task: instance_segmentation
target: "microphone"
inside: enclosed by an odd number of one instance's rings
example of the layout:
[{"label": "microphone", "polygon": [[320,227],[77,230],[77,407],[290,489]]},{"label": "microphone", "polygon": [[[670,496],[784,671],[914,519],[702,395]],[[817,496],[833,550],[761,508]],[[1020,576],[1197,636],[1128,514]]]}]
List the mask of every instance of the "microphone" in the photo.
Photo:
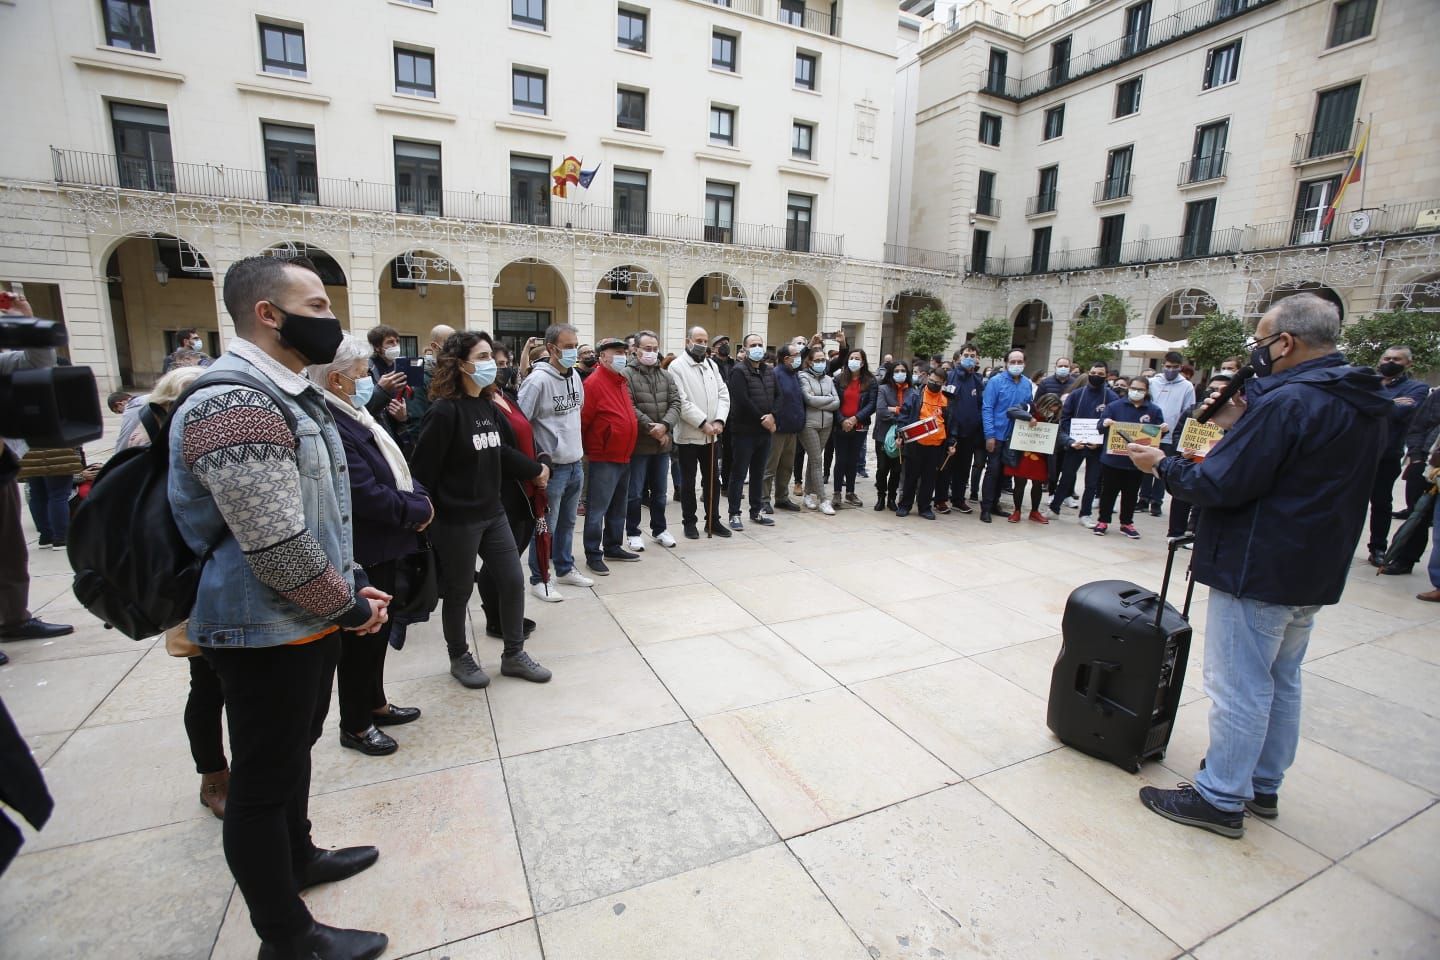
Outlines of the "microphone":
[{"label": "microphone", "polygon": [[1256,374],[1253,366],[1247,365],[1237,371],[1226,386],[1212,403],[1201,410],[1194,418],[1196,422],[1204,424],[1209,420],[1221,409],[1228,404],[1233,397],[1242,390],[1246,382]]}]

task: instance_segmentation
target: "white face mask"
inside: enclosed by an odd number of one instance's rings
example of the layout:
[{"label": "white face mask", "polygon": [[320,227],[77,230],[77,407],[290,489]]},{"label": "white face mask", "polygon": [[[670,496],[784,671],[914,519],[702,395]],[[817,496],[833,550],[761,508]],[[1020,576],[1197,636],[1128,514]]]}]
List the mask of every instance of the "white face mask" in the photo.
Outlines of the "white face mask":
[{"label": "white face mask", "polygon": [[1057,377],[1062,379],[1067,378],[1070,374],[1070,367],[1059,366],[1054,370]]},{"label": "white face mask", "polygon": [[853,373],[858,373],[862,366],[862,361],[855,359],[850,359],[847,364],[848,369]]},{"label": "white face mask", "polygon": [[639,354],[639,360],[641,364],[649,366],[655,365],[658,361],[659,356],[657,351],[641,351]]},{"label": "white face mask", "polygon": [[429,352],[424,354],[423,361],[425,368],[433,368],[435,365],[435,358],[433,354]]},{"label": "white face mask", "polygon": [[1146,396],[1146,392],[1142,389],[1130,389],[1128,392],[1129,399],[1133,402],[1137,403],[1143,401]]},{"label": "white face mask", "polygon": [[385,348],[384,355],[388,360],[393,361],[397,359],[401,356],[401,350],[398,345]]},{"label": "white face mask", "polygon": [[195,351],[200,351],[202,347],[202,341],[198,338],[194,338],[189,341],[189,348]]}]

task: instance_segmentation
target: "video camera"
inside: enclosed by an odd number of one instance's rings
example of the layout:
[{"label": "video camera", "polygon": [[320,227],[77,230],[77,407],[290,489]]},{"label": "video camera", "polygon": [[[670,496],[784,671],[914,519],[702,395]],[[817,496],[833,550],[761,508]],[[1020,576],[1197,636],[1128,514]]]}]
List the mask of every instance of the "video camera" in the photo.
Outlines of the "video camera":
[{"label": "video camera", "polygon": [[[102,436],[103,427],[96,381],[90,367],[53,366],[39,369],[22,369],[0,374],[0,437],[18,438],[35,447],[74,447]],[[0,349],[17,350],[63,346],[69,340],[63,325],[54,321],[15,316],[0,316]]]}]

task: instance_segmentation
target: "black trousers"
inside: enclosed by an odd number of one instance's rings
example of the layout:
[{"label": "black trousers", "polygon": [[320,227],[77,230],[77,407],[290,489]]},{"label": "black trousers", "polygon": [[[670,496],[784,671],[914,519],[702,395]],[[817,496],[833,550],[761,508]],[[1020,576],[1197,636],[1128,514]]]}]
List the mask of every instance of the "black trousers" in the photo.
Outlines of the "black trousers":
[{"label": "black trousers", "polygon": [[1024,501],[1027,484],[1030,484],[1030,510],[1037,513],[1043,496],[1044,481],[1037,480],[1031,481],[1018,477],[1013,477],[1013,503],[1017,513],[1024,512]]},{"label": "black trousers", "polygon": [[902,468],[899,460],[888,455],[885,450],[885,441],[875,440],[876,461],[875,484],[877,499],[882,502],[897,499],[902,485]]},{"label": "black trousers", "polygon": [[1125,525],[1133,523],[1135,508],[1142,478],[1146,475],[1137,470],[1114,467],[1102,464],[1099,522],[1109,524],[1112,519],[1116,498],[1120,498],[1120,524]]},{"label": "black trousers", "polygon": [[[502,601],[500,585],[495,575],[495,565],[485,563],[475,577],[484,615],[486,628],[500,630]],[[527,512],[517,511],[507,511],[509,525],[523,563],[525,554],[534,536],[536,525],[534,518]]]},{"label": "black trousers", "polygon": [[[1407,509],[1413,512],[1417,501],[1429,485],[1424,479],[1424,462],[1410,463],[1403,471],[1405,479],[1405,496]],[[1413,539],[1408,549],[1397,559],[1399,563],[1414,565],[1420,561],[1429,542],[1431,523],[1427,522],[1422,526],[1422,533]],[[1429,516],[1433,517],[1434,505]]]},{"label": "black trousers", "polygon": [[20,486],[13,479],[0,484],[0,627],[15,626],[29,619],[31,615],[27,608],[29,580],[28,571],[28,556],[24,529],[22,523]]},{"label": "black trousers", "polygon": [[912,442],[905,447],[904,480],[903,492],[898,502],[899,507],[908,510],[915,503],[918,493],[918,509],[923,512],[931,509],[938,469],[946,452],[945,445],[927,446]]},{"label": "black trousers", "polygon": [[723,521],[718,512],[718,501],[720,469],[719,456],[719,441],[713,443],[689,444],[676,444],[680,464],[681,480],[679,491],[683,524],[687,526],[698,526],[696,483],[698,472],[704,504],[704,516],[714,523]]},{"label": "black trousers", "polygon": [[1402,470],[1402,459],[1398,457],[1385,457],[1378,464],[1373,483],[1370,500],[1369,538],[1368,550],[1381,552],[1386,551],[1392,520],[1394,486]]},{"label": "black trousers", "polygon": [[1002,455],[1004,448],[1004,441],[997,441],[995,451],[986,451],[986,461],[981,500],[983,505],[993,512],[998,511],[998,502],[1000,493],[1004,484]]},{"label": "black trousers", "polygon": [[846,432],[838,426],[831,432],[835,443],[835,457],[833,479],[833,491],[837,499],[842,492],[853,494],[855,490],[855,484],[858,466],[867,436],[865,432],[858,424],[854,430]]},{"label": "black trousers", "polygon": [[526,577],[522,570],[519,553],[505,513],[501,512],[482,520],[463,522],[441,518],[428,529],[437,564],[442,628],[449,656],[453,661],[470,649],[466,632],[468,620],[468,602],[476,583],[476,557],[492,571],[497,586],[501,632],[504,638],[504,654],[511,655],[523,649],[523,627]]},{"label": "black trousers", "polygon": [[727,492],[729,511],[732,516],[740,513],[740,505],[747,477],[749,481],[749,512],[753,516],[761,512],[764,474],[768,460],[771,434],[763,430],[759,433],[736,433],[731,438],[732,464]]},{"label": "black trousers", "polygon": [[307,644],[257,648],[204,648],[202,653],[221,681],[232,751],[231,776],[222,833],[226,860],[250,911],[252,925],[262,941],[279,942],[305,932],[312,918],[298,891],[296,875],[315,853],[308,812],[311,772],[311,749],[320,735],[329,706],[331,686],[342,640],[338,631]]},{"label": "black trousers", "polygon": [[190,686],[184,713],[184,723],[190,748],[197,772],[202,775],[226,770],[227,765],[222,736],[222,714],[225,702],[220,679],[208,660],[202,654],[188,658]]},{"label": "black trousers", "polygon": [[[340,730],[354,734],[362,733],[373,724],[373,712],[388,703],[384,692],[383,675],[391,624],[387,621],[378,632],[369,635],[347,634],[342,640],[337,672],[338,695],[340,712]],[[393,560],[364,567],[372,586],[388,594],[394,594],[398,561]]]},{"label": "black trousers", "polygon": [[1051,509],[1058,513],[1065,500],[1075,495],[1078,473],[1083,465],[1085,472],[1084,491],[1081,497],[1079,516],[1089,516],[1100,487],[1101,472],[1100,453],[1099,448],[1078,450],[1072,448],[1064,451],[1063,456],[1051,459],[1063,461],[1059,477],[1051,502]]},{"label": "black trousers", "polygon": [[971,464],[977,453],[984,454],[984,434],[971,434],[973,435],[956,437],[954,453],[945,469],[938,476],[935,497],[937,501],[959,501],[966,499],[966,485],[971,473]]}]

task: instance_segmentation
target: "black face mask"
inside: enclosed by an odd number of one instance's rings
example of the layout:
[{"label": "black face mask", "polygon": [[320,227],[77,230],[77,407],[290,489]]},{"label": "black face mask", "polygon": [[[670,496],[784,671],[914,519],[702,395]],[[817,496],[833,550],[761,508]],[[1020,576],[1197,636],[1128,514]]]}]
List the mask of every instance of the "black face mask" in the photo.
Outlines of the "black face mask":
[{"label": "black face mask", "polygon": [[284,321],[277,331],[282,342],[298,352],[311,364],[327,364],[332,362],[343,339],[343,333],[340,321],[335,317],[314,317],[286,312],[272,301],[268,301],[283,315]]},{"label": "black face mask", "polygon": [[704,344],[692,344],[687,347],[687,352],[696,362],[700,362],[704,360],[706,356],[708,347]]},{"label": "black face mask", "polygon": [[1263,346],[1256,346],[1250,353],[1250,366],[1254,369],[1256,377],[1262,378],[1272,373],[1273,359],[1271,355],[1271,346],[1279,336],[1275,337],[1269,338]]},{"label": "black face mask", "polygon": [[1393,378],[1398,377],[1406,369],[1402,363],[1394,361],[1387,361],[1379,364],[1377,369],[1382,376],[1388,378]]},{"label": "black face mask", "polygon": [[497,385],[503,389],[508,386],[513,379],[515,368],[509,367],[497,368],[495,381]]},{"label": "black face mask", "polygon": [[730,355],[730,348],[728,344],[721,344],[715,351],[721,358],[728,358]]},{"label": "black face mask", "polygon": [[926,388],[932,392],[940,392],[942,385],[937,383],[927,381]]},{"label": "black face mask", "polygon": [[1089,375],[1088,380],[1090,387],[1097,389],[1102,388],[1106,382],[1105,377],[1101,375]]}]

